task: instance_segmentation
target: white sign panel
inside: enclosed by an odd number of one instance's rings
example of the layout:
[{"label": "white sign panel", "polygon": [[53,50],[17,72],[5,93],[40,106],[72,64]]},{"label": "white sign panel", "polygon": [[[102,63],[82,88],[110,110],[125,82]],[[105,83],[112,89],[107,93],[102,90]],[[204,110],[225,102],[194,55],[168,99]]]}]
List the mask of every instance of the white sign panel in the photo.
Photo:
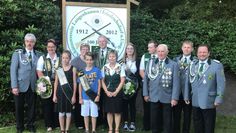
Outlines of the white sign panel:
[{"label": "white sign panel", "polygon": [[108,39],[108,46],[109,48],[117,50],[118,54],[118,58],[119,60],[123,57],[127,40],[127,9],[125,8],[117,8],[95,7],[73,6],[66,6],[66,45],[67,49],[69,49],[74,57],[79,55],[80,51],[80,45],[83,43],[87,43],[91,46],[90,47],[94,46],[98,46],[97,39],[100,35],[105,35]]}]

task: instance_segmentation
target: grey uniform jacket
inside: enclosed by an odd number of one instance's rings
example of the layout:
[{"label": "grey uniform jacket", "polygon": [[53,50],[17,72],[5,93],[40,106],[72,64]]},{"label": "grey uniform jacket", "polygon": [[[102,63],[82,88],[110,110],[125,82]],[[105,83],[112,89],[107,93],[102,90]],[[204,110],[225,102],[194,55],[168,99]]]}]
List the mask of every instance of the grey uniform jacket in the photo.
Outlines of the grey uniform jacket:
[{"label": "grey uniform jacket", "polygon": [[[215,108],[214,105],[215,102],[221,104],[223,101],[223,97],[225,86],[225,78],[223,66],[220,62],[216,60],[208,59],[208,60],[205,67],[202,73],[204,74],[199,75],[198,69],[199,67],[199,60],[194,60],[190,65],[190,69],[189,69],[187,78],[188,78],[185,85],[185,99],[190,99],[192,96],[192,106],[196,107],[200,107],[202,109],[208,109]],[[192,89],[193,90],[189,90],[189,85],[191,85]],[[188,92],[191,91],[190,93]]]},{"label": "grey uniform jacket", "polygon": [[[180,88],[178,87],[180,86],[179,79],[179,72],[178,68],[177,63],[168,58],[167,57],[164,63],[163,71],[153,80],[150,79],[148,75],[149,73],[149,67],[150,63],[147,65],[144,78],[143,87],[143,96],[149,96],[151,102],[156,102],[160,101],[162,103],[170,103],[172,99],[177,100],[179,99]],[[158,63],[158,58],[156,61],[157,65]]]},{"label": "grey uniform jacket", "polygon": [[[179,68],[180,78],[180,96],[182,93],[182,96],[183,96],[185,89],[185,84],[188,71],[189,68],[189,64],[195,59],[197,58],[192,55],[190,56],[189,61],[187,64],[184,63],[182,59],[183,57],[183,55],[180,55],[176,57],[173,59],[176,63],[177,62]],[[191,90],[191,86],[188,87],[190,87],[189,90]],[[184,97],[180,97],[182,98]]]},{"label": "grey uniform jacket", "polygon": [[36,70],[37,63],[38,59],[41,54],[37,51],[33,51],[32,67],[31,64],[29,61],[27,53],[25,49],[19,49],[15,51],[12,56],[10,70],[11,84],[11,88],[18,88],[20,92],[25,92],[27,91],[29,87],[34,91],[36,87],[35,84],[37,79]]}]

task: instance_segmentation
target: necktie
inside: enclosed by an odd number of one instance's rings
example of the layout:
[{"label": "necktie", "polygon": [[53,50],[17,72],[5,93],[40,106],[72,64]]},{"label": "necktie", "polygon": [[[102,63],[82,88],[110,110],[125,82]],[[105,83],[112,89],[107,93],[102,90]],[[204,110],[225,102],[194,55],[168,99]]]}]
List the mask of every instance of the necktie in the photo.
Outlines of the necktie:
[{"label": "necktie", "polygon": [[151,59],[152,61],[152,66],[156,65],[155,64],[155,56],[153,55]]},{"label": "necktie", "polygon": [[204,66],[205,63],[200,63],[201,65],[199,69],[199,73],[202,74]]},{"label": "necktie", "polygon": [[106,64],[106,60],[104,56],[104,50],[102,50],[101,53],[100,66],[101,67],[102,67]]},{"label": "necktie", "polygon": [[100,51],[102,52],[101,54],[102,60],[104,57],[104,50]]},{"label": "necktie", "polygon": [[185,56],[184,60],[184,64],[187,64],[187,58]]},{"label": "necktie", "polygon": [[159,63],[159,71],[161,74],[162,70],[162,65],[163,61],[161,60]]},{"label": "necktie", "polygon": [[32,67],[32,55],[30,51],[29,53],[29,58],[28,56],[30,64]]}]

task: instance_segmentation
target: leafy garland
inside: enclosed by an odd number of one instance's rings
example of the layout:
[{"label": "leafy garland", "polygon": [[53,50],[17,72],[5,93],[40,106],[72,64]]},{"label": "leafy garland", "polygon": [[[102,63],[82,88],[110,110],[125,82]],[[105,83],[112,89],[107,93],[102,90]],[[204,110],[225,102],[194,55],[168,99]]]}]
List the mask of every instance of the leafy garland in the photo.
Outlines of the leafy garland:
[{"label": "leafy garland", "polygon": [[39,78],[36,83],[37,85],[36,91],[37,95],[39,95],[42,99],[46,99],[50,97],[52,94],[52,86],[50,80],[48,76],[43,76]]}]

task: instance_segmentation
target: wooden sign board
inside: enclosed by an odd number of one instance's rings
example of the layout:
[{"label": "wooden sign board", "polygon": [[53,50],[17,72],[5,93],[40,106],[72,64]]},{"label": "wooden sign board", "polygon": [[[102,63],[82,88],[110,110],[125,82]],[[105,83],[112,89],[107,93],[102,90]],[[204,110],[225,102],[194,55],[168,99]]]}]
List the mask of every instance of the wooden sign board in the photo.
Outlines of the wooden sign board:
[{"label": "wooden sign board", "polygon": [[67,49],[71,51],[73,57],[79,56],[80,52],[80,44],[86,43],[91,46],[89,47],[98,46],[97,39],[100,35],[105,35],[108,39],[108,46],[109,48],[117,50],[118,54],[118,58],[119,60],[123,57],[125,50],[126,45],[129,41],[130,27],[130,3],[128,0],[126,4],[115,4],[97,3],[75,2],[67,2],[64,0],[62,2],[63,27],[63,43],[64,49]]}]

